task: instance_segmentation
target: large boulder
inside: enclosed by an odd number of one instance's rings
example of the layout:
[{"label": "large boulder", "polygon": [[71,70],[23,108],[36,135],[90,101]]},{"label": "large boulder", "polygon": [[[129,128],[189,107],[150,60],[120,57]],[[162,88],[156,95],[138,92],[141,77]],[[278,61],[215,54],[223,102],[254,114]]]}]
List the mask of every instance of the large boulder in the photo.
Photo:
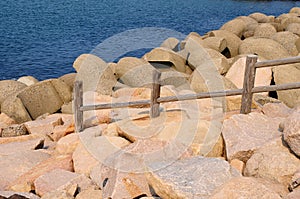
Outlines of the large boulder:
[{"label": "large boulder", "polygon": [[177,71],[185,73],[185,66],[186,60],[181,56],[175,52],[167,48],[159,47],[160,48],[156,48],[151,51],[143,56],[144,59],[149,62],[168,62],[172,63]]},{"label": "large boulder", "polygon": [[161,44],[160,48],[161,47],[162,47],[170,49],[176,52],[177,50],[178,52],[180,42],[177,38],[171,37],[167,39]]},{"label": "large boulder", "polygon": [[[199,156],[191,158],[177,161],[170,165],[166,167],[159,170],[152,170],[147,176],[149,184],[153,187],[154,191],[162,198],[171,198],[175,199],[184,198],[197,198],[201,199],[208,198],[212,195],[213,191],[223,184],[235,177],[241,176],[240,174],[225,161],[220,159],[214,158],[206,158]],[[153,163],[154,168],[160,163]]]},{"label": "large boulder", "polygon": [[3,80],[1,81],[0,82],[0,106],[3,103],[8,96],[18,92],[27,87],[24,83],[12,80]]},{"label": "large boulder", "polygon": [[296,35],[291,32],[287,31],[281,31],[283,32],[278,32],[274,34],[271,38],[272,39],[276,41],[282,45],[289,53],[289,54],[293,56],[297,56],[299,53],[296,46],[296,42],[299,38],[300,37]]},{"label": "large boulder", "polygon": [[62,81],[66,84],[72,89],[70,90],[73,90],[74,84],[76,77],[77,74],[75,73],[69,73],[67,74],[66,74],[58,78],[58,79]]},{"label": "large boulder", "polygon": [[300,23],[292,23],[288,25],[286,29],[286,30],[295,34],[299,36],[300,36]]},{"label": "large boulder", "polygon": [[56,79],[49,79],[51,80],[46,80],[35,84],[24,89],[17,94],[17,98],[19,98],[30,115],[32,119],[35,119],[41,115],[48,113],[53,113],[59,110],[63,104],[71,101],[72,97],[72,92],[69,86],[60,80]]},{"label": "large boulder", "polygon": [[[228,79],[238,87],[236,88],[243,88],[244,75],[246,66],[246,61],[247,57],[245,56],[241,56],[243,57],[238,58],[232,65],[226,74],[225,77]],[[254,86],[268,86],[271,84],[272,76],[272,69],[270,68],[258,68],[256,71],[255,82]]]},{"label": "large boulder", "polygon": [[[296,66],[294,65],[287,65],[283,66],[278,66],[273,68],[274,78],[275,84],[278,85],[282,84],[289,83],[299,82],[300,76],[300,69],[296,68]],[[293,107],[300,103],[300,89],[292,89],[294,90],[277,91],[278,99],[283,102],[290,107]]]},{"label": "large boulder", "polygon": [[206,48],[210,48],[215,50],[219,52],[223,52],[227,46],[227,42],[225,38],[221,37],[208,37],[204,39],[203,40],[200,44],[204,47]]},{"label": "large boulder", "polygon": [[237,18],[234,19],[229,21],[224,24],[220,29],[222,30],[226,30],[233,33],[239,37],[240,39],[246,27],[246,24],[244,20]]},{"label": "large boulder", "polygon": [[117,81],[111,68],[100,58],[94,55],[90,54],[81,54],[75,61],[73,65],[77,72],[76,81],[83,81],[83,91],[95,91],[101,94],[107,95],[111,95],[113,88]]},{"label": "large boulder", "polygon": [[251,157],[253,153],[261,147],[267,142],[281,136],[281,132],[278,131],[279,125],[283,118],[270,118],[264,115],[259,113],[254,112],[247,115],[240,114],[234,115],[228,119],[223,122],[223,126],[222,133],[225,142],[227,159],[230,160],[237,159],[241,160],[245,162]]},{"label": "large boulder", "polygon": [[22,76],[24,77],[20,77],[17,81],[25,84],[28,86],[30,86],[38,82],[39,82],[35,77],[31,76]]},{"label": "large boulder", "polygon": [[300,121],[299,123],[300,117],[300,110],[296,111],[292,111],[294,112],[287,118],[283,124],[284,129],[283,133],[283,137],[293,152],[300,157]]},{"label": "large boulder", "polygon": [[289,17],[282,19],[281,24],[284,30],[286,30],[289,24],[296,23],[300,23],[300,18],[295,16],[291,16],[293,17]]},{"label": "large boulder", "polygon": [[255,30],[254,33],[254,37],[261,38],[269,38],[271,37],[277,32],[274,26],[269,23],[264,23],[259,25],[258,25]]},{"label": "large boulder", "polygon": [[248,16],[254,19],[259,23],[265,23],[269,22],[270,19],[269,18],[266,14],[261,13],[257,12],[251,14]]},{"label": "large boulder", "polygon": [[115,68],[115,72],[116,76],[118,79],[125,75],[125,74],[131,70],[134,70],[135,67],[143,67],[141,66],[146,65],[145,68],[147,67],[149,63],[143,59],[141,59],[133,57],[124,57],[119,60]]},{"label": "large boulder", "polygon": [[294,154],[290,153],[289,149],[282,143],[282,138],[277,138],[277,139],[267,143],[253,154],[251,158],[247,161],[246,166],[244,173],[246,176],[250,176],[259,178],[263,178],[277,182],[284,185],[287,188],[292,179],[292,177],[296,171],[300,169],[300,161]]},{"label": "large boulder", "polygon": [[215,30],[208,33],[209,38],[210,37],[221,37],[225,38],[227,44],[227,48],[229,51],[230,52],[226,54],[226,57],[233,57],[239,54],[238,51],[239,45],[241,44],[241,40],[238,36],[233,33],[226,30]]},{"label": "large boulder", "polygon": [[244,40],[243,40],[240,46],[239,47],[239,53],[242,54],[255,54],[270,60],[275,59],[285,58],[290,56],[290,55],[286,49],[279,43],[271,39],[263,38],[248,38]]}]

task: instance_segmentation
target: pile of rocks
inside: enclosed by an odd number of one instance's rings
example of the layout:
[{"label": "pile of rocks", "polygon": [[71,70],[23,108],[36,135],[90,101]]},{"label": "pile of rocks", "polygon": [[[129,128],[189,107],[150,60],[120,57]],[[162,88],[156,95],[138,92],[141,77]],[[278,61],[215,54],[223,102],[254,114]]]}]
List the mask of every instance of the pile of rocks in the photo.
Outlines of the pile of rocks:
[{"label": "pile of rocks", "polygon": [[[143,106],[120,109],[97,110],[84,112],[84,132],[75,133],[72,105],[72,88],[75,80],[83,81],[84,91],[84,105],[91,104],[122,102],[149,99],[151,94],[152,73],[156,70],[161,71],[161,97],[229,89],[242,88],[246,54],[257,54],[260,60],[276,59],[299,55],[300,49],[300,8],[293,8],[289,13],[274,17],[259,13],[238,17],[226,23],[218,30],[212,31],[203,36],[191,32],[182,42],[175,38],[170,38],[141,58],[126,57],[121,59],[116,63],[106,63],[99,57],[89,54],[80,55],[74,62],[75,73],[52,79],[39,82],[34,77],[23,77],[16,81],[10,80],[0,81],[0,102],[1,106],[0,123],[0,198],[77,198],[250,198],[300,198],[300,187],[295,187],[291,193],[288,189],[289,185],[300,179],[300,90],[278,91],[275,96],[279,99],[271,98],[267,92],[254,97],[252,113],[246,115],[238,114],[241,96],[173,102],[161,104],[161,115],[157,118],[149,118],[149,106]],[[296,82],[300,80],[300,63],[292,65],[257,69],[255,86]]]}]

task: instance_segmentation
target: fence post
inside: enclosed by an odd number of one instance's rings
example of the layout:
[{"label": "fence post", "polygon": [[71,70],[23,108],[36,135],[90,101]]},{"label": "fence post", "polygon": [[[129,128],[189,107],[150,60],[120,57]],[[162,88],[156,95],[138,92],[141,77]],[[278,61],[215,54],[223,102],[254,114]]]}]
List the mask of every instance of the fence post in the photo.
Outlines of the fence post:
[{"label": "fence post", "polygon": [[246,59],[246,64],[244,78],[243,88],[242,97],[241,108],[240,113],[245,114],[247,114],[251,112],[252,99],[253,95],[252,90],[254,88],[255,76],[256,71],[255,64],[257,61],[258,57],[255,55],[248,55]]},{"label": "fence post", "polygon": [[74,105],[75,129],[78,133],[82,131],[83,129],[83,111],[79,109],[83,106],[83,85],[82,81],[76,81],[74,85]]},{"label": "fence post", "polygon": [[160,86],[161,88],[160,81],[161,73],[159,71],[155,70],[154,69],[153,76],[153,81],[151,94],[150,115],[151,118],[155,118],[159,116],[160,114],[159,106],[159,102],[157,100],[160,96]]}]

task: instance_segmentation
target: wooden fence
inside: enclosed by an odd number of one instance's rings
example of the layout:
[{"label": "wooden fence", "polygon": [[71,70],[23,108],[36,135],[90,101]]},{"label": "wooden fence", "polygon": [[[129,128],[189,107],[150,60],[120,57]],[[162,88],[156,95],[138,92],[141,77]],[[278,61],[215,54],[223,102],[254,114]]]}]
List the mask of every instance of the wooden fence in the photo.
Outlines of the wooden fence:
[{"label": "wooden fence", "polygon": [[76,81],[74,87],[74,104],[75,126],[77,132],[81,132],[83,129],[83,112],[92,110],[105,109],[120,108],[145,105],[150,105],[150,117],[153,118],[158,117],[160,114],[159,107],[160,103],[207,98],[221,97],[238,95],[242,95],[242,100],[240,113],[246,114],[251,112],[251,108],[253,93],[255,93],[284,90],[295,89],[300,88],[300,82],[290,83],[278,85],[264,86],[254,87],[256,68],[269,67],[283,65],[287,64],[300,63],[300,56],[281,59],[276,60],[272,60],[257,62],[258,57],[255,55],[248,55],[246,61],[246,65],[244,77],[244,82],[243,89],[226,90],[210,92],[205,92],[199,93],[165,97],[160,97],[160,79],[161,73],[157,71],[154,72],[153,77],[153,82],[151,94],[151,99],[147,100],[132,101],[128,102],[118,103],[107,103],[91,105],[83,105],[83,83],[79,81]]}]

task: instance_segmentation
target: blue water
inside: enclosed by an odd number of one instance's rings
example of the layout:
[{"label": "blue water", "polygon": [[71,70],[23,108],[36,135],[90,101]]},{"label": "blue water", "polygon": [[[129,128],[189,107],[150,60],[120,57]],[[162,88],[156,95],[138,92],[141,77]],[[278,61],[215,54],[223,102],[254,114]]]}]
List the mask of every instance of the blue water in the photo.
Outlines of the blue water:
[{"label": "blue water", "polygon": [[[153,27],[160,31],[164,32],[162,38],[156,38],[158,43],[165,39],[166,33],[162,28],[176,32],[184,35],[194,31],[202,35],[211,30],[217,29],[226,22],[238,16],[250,14],[254,12],[260,12],[270,15],[278,16],[283,13],[287,13],[292,7],[300,6],[300,1],[245,1],[223,0],[128,0],[22,0],[0,0],[0,79],[14,79],[26,75],[31,75],[40,80],[51,78],[55,78],[74,71],[72,64],[80,54],[92,52],[100,44],[101,50],[105,52],[102,57],[105,61],[112,61],[113,57],[106,57],[111,54],[121,55],[115,52],[120,49],[116,43],[123,42],[124,37],[116,37],[123,41],[118,41],[110,47],[109,45],[101,46],[102,43],[117,35],[128,35],[132,29],[138,30],[139,34],[147,36],[155,34],[147,29],[140,29],[146,27]],[[124,51],[123,55],[140,56],[142,51],[135,48]],[[133,39],[132,43],[127,43],[128,46],[137,42]]]}]

